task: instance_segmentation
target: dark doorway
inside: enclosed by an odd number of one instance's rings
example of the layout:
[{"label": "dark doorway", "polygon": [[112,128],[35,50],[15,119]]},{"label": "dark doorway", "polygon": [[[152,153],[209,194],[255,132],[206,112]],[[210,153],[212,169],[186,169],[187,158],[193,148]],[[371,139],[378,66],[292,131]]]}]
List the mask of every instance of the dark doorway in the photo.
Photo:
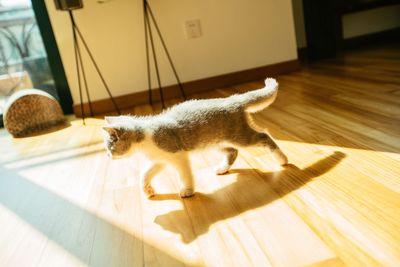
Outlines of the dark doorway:
[{"label": "dark doorway", "polygon": [[390,5],[398,4],[399,0],[328,0],[324,1],[316,0],[303,0],[303,5],[307,44],[307,48],[308,58],[314,60],[335,57],[338,52],[346,46],[343,39],[342,16],[347,14]]}]

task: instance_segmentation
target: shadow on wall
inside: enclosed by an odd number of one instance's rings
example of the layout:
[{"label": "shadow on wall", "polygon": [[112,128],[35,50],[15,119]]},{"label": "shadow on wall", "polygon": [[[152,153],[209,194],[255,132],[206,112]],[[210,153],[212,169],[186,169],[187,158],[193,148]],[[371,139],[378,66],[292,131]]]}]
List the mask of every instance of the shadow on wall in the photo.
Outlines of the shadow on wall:
[{"label": "shadow on wall", "polygon": [[[237,181],[211,194],[196,193],[194,197],[183,200],[185,209],[173,211],[163,215],[158,216],[155,221],[165,229],[175,233],[180,233],[184,242],[187,243],[191,242],[201,235],[207,232],[212,224],[238,215],[242,213],[268,204],[301,187],[313,179],[327,172],[340,163],[346,154],[340,152],[336,152],[331,155],[323,159],[304,169],[300,169],[292,164],[288,165],[283,171],[262,173],[254,169],[240,169],[232,170],[229,172],[237,174]],[[152,200],[161,200],[180,199],[174,194],[166,194],[162,195],[156,195]],[[186,223],[178,224],[172,223],[178,221],[185,222],[191,218],[197,219]],[[231,198],[232,194],[239,197]]]},{"label": "shadow on wall", "polygon": [[[0,204],[7,208],[20,218],[63,248],[82,262],[90,266],[120,266],[124,263],[128,266],[144,266],[144,251],[152,250],[158,261],[165,263],[165,266],[180,266],[185,265],[171,256],[145,243],[142,239],[131,234],[88,211],[49,191],[35,184],[24,178],[17,173],[0,166]],[[130,217],[141,219],[141,216],[131,214]],[[133,193],[130,189],[129,193]]]}]

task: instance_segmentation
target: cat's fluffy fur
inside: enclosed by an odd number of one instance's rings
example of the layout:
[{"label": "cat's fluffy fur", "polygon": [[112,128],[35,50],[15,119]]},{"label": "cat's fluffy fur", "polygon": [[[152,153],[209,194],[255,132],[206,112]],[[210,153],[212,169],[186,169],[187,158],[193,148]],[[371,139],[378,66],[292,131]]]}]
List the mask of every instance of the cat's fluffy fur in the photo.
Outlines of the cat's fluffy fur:
[{"label": "cat's fluffy fur", "polygon": [[131,116],[105,117],[108,126],[102,127],[105,131],[105,142],[108,153],[113,157],[119,157],[129,155],[138,150],[142,151],[152,162],[141,171],[141,181],[144,192],[150,197],[155,193],[151,183],[152,178],[167,164],[173,165],[178,172],[181,182],[180,197],[188,197],[194,194],[194,182],[189,161],[188,152],[212,146],[218,147],[226,155],[217,170],[218,175],[226,173],[234,162],[238,153],[238,148],[253,146],[266,147],[271,151],[280,164],[288,164],[287,158],[268,134],[257,128],[251,118],[250,114],[264,109],[273,102],[277,94],[278,84],[275,79],[267,78],[264,88],[241,94],[237,94],[224,98],[186,101],[171,108],[158,115],[141,117]]}]

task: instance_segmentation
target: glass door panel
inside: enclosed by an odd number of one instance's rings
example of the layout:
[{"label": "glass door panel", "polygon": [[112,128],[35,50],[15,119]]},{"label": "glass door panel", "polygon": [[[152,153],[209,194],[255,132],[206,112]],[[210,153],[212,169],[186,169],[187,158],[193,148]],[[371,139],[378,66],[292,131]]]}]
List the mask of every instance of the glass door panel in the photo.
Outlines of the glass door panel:
[{"label": "glass door panel", "polygon": [[54,80],[51,73],[44,45],[36,21],[30,0],[0,0],[0,115],[3,113],[4,105],[8,97],[13,93],[19,90],[27,88],[36,88],[47,92],[59,100]]}]

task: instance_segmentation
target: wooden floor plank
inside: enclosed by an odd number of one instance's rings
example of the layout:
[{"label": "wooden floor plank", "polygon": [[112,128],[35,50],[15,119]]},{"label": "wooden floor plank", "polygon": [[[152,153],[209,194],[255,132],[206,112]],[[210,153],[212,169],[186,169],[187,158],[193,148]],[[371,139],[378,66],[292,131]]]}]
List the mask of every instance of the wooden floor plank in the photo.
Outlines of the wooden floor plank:
[{"label": "wooden floor plank", "polygon": [[[241,266],[398,266],[400,259],[400,112],[400,50],[391,44],[348,52],[337,58],[304,65],[300,71],[278,77],[280,89],[276,102],[269,108],[253,116],[257,125],[268,130],[290,160],[290,165],[284,168],[277,165],[268,152],[260,148],[242,149],[230,173],[220,176],[215,174],[215,167],[221,159],[221,153],[212,150],[190,155],[198,192],[193,198],[181,200],[177,194],[179,189],[176,173],[171,167],[164,170],[153,180],[157,195],[150,200],[141,192],[138,175],[147,161],[140,153],[130,158],[111,162],[104,153],[101,129],[102,119],[87,119],[85,124],[72,118],[70,126],[51,133],[22,139],[14,139],[3,129],[0,134],[0,266]],[[221,97],[262,87],[262,80],[194,95],[197,98]],[[146,105],[123,111],[137,115],[155,114],[162,110],[159,102],[152,106]],[[182,99],[171,99],[166,102],[168,107],[178,103]]]}]

